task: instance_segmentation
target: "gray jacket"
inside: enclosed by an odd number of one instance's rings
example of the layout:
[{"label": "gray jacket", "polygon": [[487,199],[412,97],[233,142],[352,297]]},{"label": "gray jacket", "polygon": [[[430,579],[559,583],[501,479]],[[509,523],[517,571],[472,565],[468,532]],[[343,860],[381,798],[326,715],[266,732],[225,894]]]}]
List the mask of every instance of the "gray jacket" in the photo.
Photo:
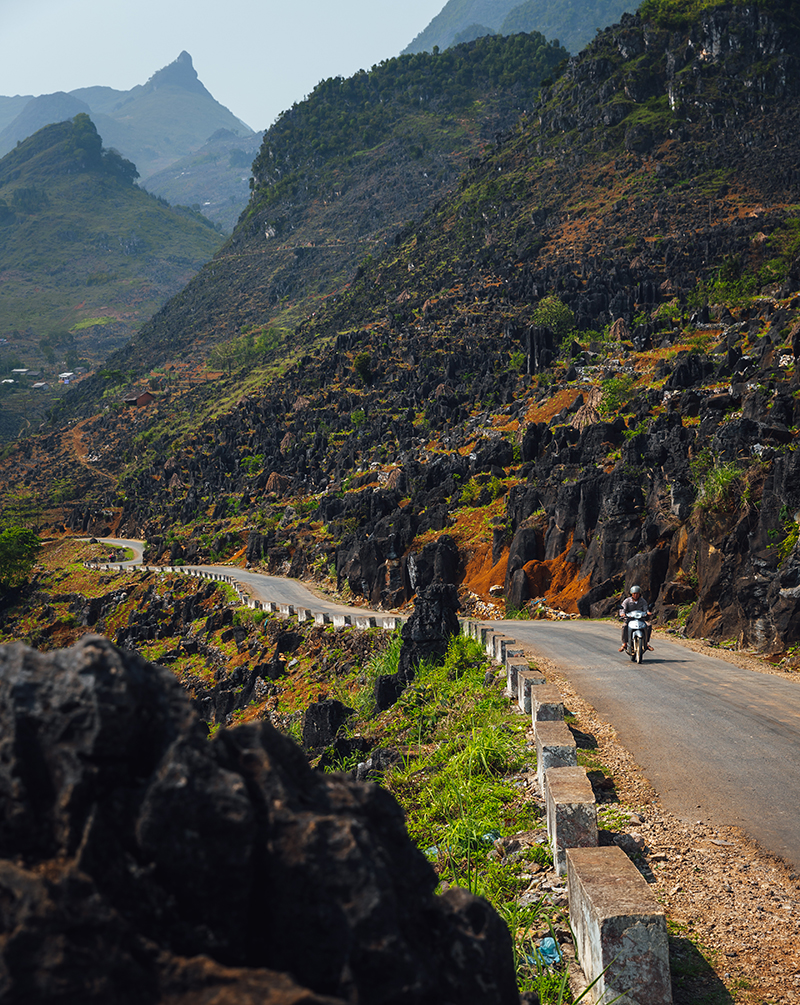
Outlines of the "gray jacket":
[{"label": "gray jacket", "polygon": [[634,601],[632,597],[627,597],[623,601],[619,611],[620,616],[623,617],[634,611],[640,611],[646,615],[649,613],[649,607],[643,596],[640,596],[638,601]]}]

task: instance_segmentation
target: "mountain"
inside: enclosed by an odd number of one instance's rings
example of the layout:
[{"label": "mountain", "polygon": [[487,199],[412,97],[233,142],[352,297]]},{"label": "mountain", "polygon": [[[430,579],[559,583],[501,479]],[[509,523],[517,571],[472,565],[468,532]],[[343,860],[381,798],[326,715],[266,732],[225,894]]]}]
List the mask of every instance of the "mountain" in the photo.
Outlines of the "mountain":
[{"label": "mountain", "polygon": [[[214,260],[215,294],[208,298],[206,283],[191,284],[109,365],[138,373],[181,359],[204,362],[210,351],[238,337],[245,326],[275,333],[293,328],[311,310],[349,281],[364,255],[381,253],[409,221],[419,217],[453,185],[469,158],[488,146],[533,103],[537,83],[563,61],[566,51],[533,34],[503,39],[486,38],[435,56],[422,54],[389,60],[346,80],[334,77],[319,84],[307,99],[287,110],[267,132],[253,167],[254,191],[241,223]],[[90,382],[83,393],[90,397],[95,386]]]},{"label": "mountain", "polygon": [[[800,352],[799,4],[729,4],[648,0],[527,95],[523,113],[478,156],[471,151],[455,184],[362,261],[350,282],[334,285],[326,299],[313,298],[290,269],[279,287],[265,249],[277,238],[296,263],[318,252],[289,240],[312,212],[345,211],[344,167],[356,165],[373,128],[386,131],[405,93],[415,109],[441,69],[454,84],[465,77],[444,52],[419,63],[433,78],[404,79],[409,56],[362,80],[327,82],[313,103],[293,109],[265,141],[256,164],[257,188],[251,211],[214,261],[114,361],[146,378],[153,362],[182,361],[202,347],[225,373],[216,381],[178,383],[149,411],[123,417],[98,410],[104,385],[99,375],[68,396],[62,416],[80,419],[80,447],[97,459],[91,469],[74,464],[76,433],[58,423],[5,461],[6,484],[19,487],[18,468],[51,504],[39,519],[85,533],[102,526],[145,535],[153,562],[228,558],[296,576],[329,576],[344,593],[384,607],[397,607],[434,579],[458,582],[467,612],[490,600],[489,586],[502,587],[507,611],[540,612],[546,606],[598,617],[613,611],[623,590],[636,580],[672,630],[784,656],[800,644],[800,470],[797,362]],[[398,137],[393,134],[373,190],[392,193]],[[508,55],[524,36],[481,39],[466,50]],[[396,100],[365,107],[360,89],[392,81]],[[350,89],[364,116],[319,114]],[[289,313],[281,297],[298,298]]]},{"label": "mountain", "polygon": [[[19,142],[47,124],[67,120],[82,112],[92,117],[106,147],[117,149],[123,156],[137,164],[142,186],[162,196],[159,180],[151,187],[150,180],[185,158],[197,153],[215,134],[230,136],[229,153],[252,147],[253,131],[215,99],[200,81],[189,54],[183,51],[174,62],[158,71],[144,84],[125,92],[106,87],[89,87],[30,98],[0,133],[0,155],[7,153]],[[216,191],[213,170],[205,179],[206,191],[213,203],[228,201],[229,179],[222,180],[222,191]],[[170,187],[175,202],[189,205],[194,202],[192,184],[184,190],[174,182]],[[0,102],[0,116],[5,109],[17,107],[21,99],[2,98]],[[246,204],[247,192],[236,203],[240,213]],[[195,160],[195,174],[203,168]]]},{"label": "mountain", "polygon": [[5,129],[20,113],[31,99],[31,95],[23,96],[18,95],[13,97],[8,97],[0,96],[0,130]]},{"label": "mountain", "polygon": [[252,133],[246,136],[241,136],[226,129],[220,129],[200,148],[172,164],[166,169],[149,177],[146,184],[147,190],[165,199],[172,204],[190,205],[229,234],[233,230],[250,197],[251,165],[259,150],[263,137],[263,133]]},{"label": "mountain", "polygon": [[435,46],[441,49],[488,34],[508,34],[537,31],[565,46],[571,52],[578,52],[594,37],[596,30],[616,22],[625,11],[632,12],[638,5],[627,0],[527,0],[520,4],[513,0],[448,0],[445,6],[403,51],[409,53],[432,51]]},{"label": "mountain", "polygon": [[[222,238],[201,215],[177,211],[135,186],[136,167],[113,151],[103,150],[100,137],[88,116],[81,112],[74,120],[45,126],[0,160],[0,273],[1,277],[0,368],[5,379],[13,368],[38,370],[40,378],[57,388],[57,371],[95,365],[122,344],[215,253]],[[23,387],[4,386],[2,436],[8,438],[42,413],[51,397],[45,392],[32,396],[26,380]]]}]

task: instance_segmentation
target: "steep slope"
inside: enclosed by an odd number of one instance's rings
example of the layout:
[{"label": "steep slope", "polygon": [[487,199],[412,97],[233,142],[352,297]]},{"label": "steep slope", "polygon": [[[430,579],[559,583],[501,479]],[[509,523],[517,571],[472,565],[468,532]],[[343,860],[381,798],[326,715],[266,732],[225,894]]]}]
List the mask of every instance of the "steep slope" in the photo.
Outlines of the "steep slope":
[{"label": "steep slope", "polygon": [[[81,113],[72,121],[44,127],[0,160],[0,302],[2,306],[0,365],[3,378],[12,379],[7,370],[23,367],[39,371],[38,377],[57,387],[57,372],[96,364],[124,342],[211,257],[222,239],[202,217],[180,214],[134,186],[135,166],[114,152],[104,151],[91,119]],[[3,437],[40,418],[51,399],[46,390],[32,395],[25,381],[18,387],[5,385]]]},{"label": "steep slope", "polygon": [[520,4],[514,0],[448,0],[443,9],[429,24],[402,52],[409,53],[433,51],[434,46],[443,49],[459,42],[494,33],[506,35],[518,32],[539,32],[551,39],[557,40],[571,52],[578,52],[593,38],[596,30],[616,22],[624,11],[635,11],[637,4],[621,0],[528,0]]},{"label": "steep slope", "polygon": [[15,119],[31,99],[31,95],[18,95],[11,97],[0,96],[0,130],[4,129],[8,125]]},{"label": "steep slope", "polygon": [[[536,34],[503,39],[483,39],[436,56],[424,54],[391,60],[346,80],[335,78],[322,82],[306,100],[292,107],[268,130],[254,167],[254,192],[246,216],[205,273],[166,307],[110,365],[141,374],[156,366],[189,360],[200,364],[215,346],[235,340],[245,326],[283,345],[285,336],[327,296],[346,283],[365,254],[380,253],[410,219],[418,219],[455,181],[470,156],[474,156],[533,103],[538,81],[552,73],[567,53]],[[87,384],[75,408],[93,407],[100,384]]]},{"label": "steep slope", "polygon": [[[353,282],[301,320],[283,348],[251,331],[237,340],[239,371],[228,379],[174,395],[150,416],[120,424],[110,413],[87,422],[81,431],[108,475],[120,478],[118,493],[82,477],[71,496],[89,501],[71,511],[69,526],[86,531],[114,516],[120,532],[144,531],[153,557],[174,560],[238,554],[291,575],[335,573],[338,586],[388,607],[401,603],[436,574],[486,598],[490,584],[503,585],[509,609],[528,607],[531,598],[584,614],[608,613],[625,584],[638,579],[662,616],[692,632],[785,654],[800,642],[800,587],[797,357],[800,353],[800,173],[798,6],[708,5],[681,28],[663,0],[651,20],[630,16],[598,36],[507,135],[463,174],[455,190],[420,221],[401,230],[382,256],[363,263]],[[214,265],[166,312],[174,345],[183,347],[234,274]],[[55,432],[14,460],[30,472],[64,446]],[[267,193],[280,192],[282,162],[266,141],[262,157],[278,172]],[[154,326],[126,358],[153,349]],[[253,309],[263,305],[265,292],[252,285]],[[276,218],[268,198],[260,224]]]}]

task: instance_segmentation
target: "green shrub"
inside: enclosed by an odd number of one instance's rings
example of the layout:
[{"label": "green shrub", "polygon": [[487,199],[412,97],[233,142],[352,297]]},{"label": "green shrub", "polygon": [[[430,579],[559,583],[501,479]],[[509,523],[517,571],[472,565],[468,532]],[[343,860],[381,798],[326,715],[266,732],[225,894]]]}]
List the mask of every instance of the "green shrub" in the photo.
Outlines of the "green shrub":
[{"label": "green shrub", "polygon": [[41,542],[35,531],[19,526],[10,526],[0,532],[0,590],[20,585],[26,578],[32,569],[41,548]]},{"label": "green shrub", "polygon": [[609,417],[617,414],[622,406],[626,404],[630,397],[636,380],[633,375],[623,374],[623,375],[605,380],[601,384],[601,396],[599,411],[602,416]]},{"label": "green shrub", "polygon": [[552,331],[558,343],[575,329],[575,316],[571,309],[557,297],[550,294],[539,301],[532,314],[532,320],[535,325],[546,327]]},{"label": "green shrub", "polygon": [[721,463],[716,461],[706,470],[698,489],[698,494],[695,504],[696,511],[706,513],[724,511],[731,509],[741,495],[742,484],[741,477],[742,473],[740,467],[734,462]]},{"label": "green shrub", "polygon": [[353,363],[355,372],[360,379],[367,385],[372,384],[373,376],[371,366],[371,357],[369,352],[361,352],[355,356]]}]

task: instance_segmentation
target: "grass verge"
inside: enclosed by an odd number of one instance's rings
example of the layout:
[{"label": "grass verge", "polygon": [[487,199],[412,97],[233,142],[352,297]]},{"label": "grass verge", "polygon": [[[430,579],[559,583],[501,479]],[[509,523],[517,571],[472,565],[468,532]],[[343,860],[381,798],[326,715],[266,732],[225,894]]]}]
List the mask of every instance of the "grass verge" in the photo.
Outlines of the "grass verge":
[{"label": "grass verge", "polygon": [[[457,885],[489,900],[508,925],[512,935],[520,992],[536,991],[544,1005],[572,1002],[564,966],[558,961],[548,962],[545,941],[568,928],[565,890],[554,877],[543,814],[530,792],[536,764],[525,718],[514,713],[478,642],[465,637],[453,637],[442,662],[422,662],[413,682],[393,707],[376,715],[372,698],[376,676],[396,671],[401,641],[397,634],[388,648],[367,665],[356,687],[338,696],[357,711],[349,723],[350,733],[363,735],[396,753],[394,764],[379,779],[405,808],[409,834],[437,870],[441,891]],[[336,769],[352,769],[356,765],[336,763]]]}]

